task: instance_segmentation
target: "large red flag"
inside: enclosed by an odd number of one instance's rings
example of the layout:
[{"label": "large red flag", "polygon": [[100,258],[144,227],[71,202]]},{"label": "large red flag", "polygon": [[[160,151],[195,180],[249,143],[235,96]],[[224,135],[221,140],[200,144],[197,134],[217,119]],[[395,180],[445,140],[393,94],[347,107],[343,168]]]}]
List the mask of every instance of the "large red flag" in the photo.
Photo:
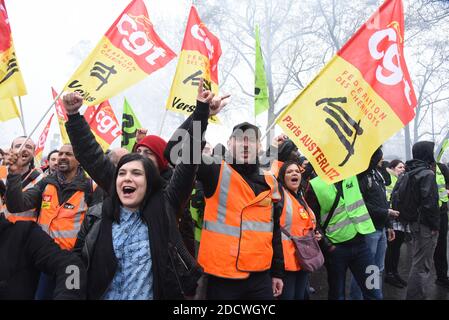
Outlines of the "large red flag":
[{"label": "large red flag", "polygon": [[403,52],[404,36],[404,22],[402,0],[387,0],[361,28],[352,37],[324,68],[281,114],[276,122],[293,141],[312,164],[319,176],[328,182],[336,182],[364,171],[368,167],[372,154],[382,143],[406,125],[414,116],[414,109],[417,103],[412,84],[407,68]]}]

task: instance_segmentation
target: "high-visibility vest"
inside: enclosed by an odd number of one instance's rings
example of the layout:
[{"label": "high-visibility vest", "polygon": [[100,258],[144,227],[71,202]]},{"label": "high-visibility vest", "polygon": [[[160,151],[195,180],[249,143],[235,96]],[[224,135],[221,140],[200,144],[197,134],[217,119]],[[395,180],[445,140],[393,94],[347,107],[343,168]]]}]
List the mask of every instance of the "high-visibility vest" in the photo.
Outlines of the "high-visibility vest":
[{"label": "high-visibility vest", "polygon": [[222,161],[217,187],[213,195],[206,199],[203,227],[198,257],[199,264],[203,267],[205,273],[224,278],[241,279],[249,277],[249,273],[263,271],[270,269],[273,255],[272,239],[273,235],[273,203],[281,199],[276,179],[270,172],[265,172],[264,177],[270,189],[262,192],[257,196],[242,176],[229,165]]},{"label": "high-visibility vest", "polygon": [[438,165],[436,165],[436,182],[438,187],[439,201],[439,206],[441,207],[443,203],[447,203],[449,201],[448,192],[446,188],[446,182],[444,176],[441,171]]},{"label": "high-visibility vest", "polygon": [[387,187],[386,185],[386,190],[387,200],[390,201],[392,192],[396,183],[398,179],[396,176],[390,173],[391,182]]},{"label": "high-visibility vest", "polygon": [[[336,244],[350,240],[355,237],[357,233],[364,234],[374,233],[375,229],[363,199],[356,176],[346,179],[342,183],[343,193],[339,200],[335,210],[325,231],[327,237],[332,243]],[[320,216],[321,224],[324,225],[337,194],[337,190],[335,185],[327,185],[321,178],[317,177],[310,181],[312,187],[316,195],[321,208]]]},{"label": "high-visibility vest", "polygon": [[276,177],[278,177],[280,169],[282,166],[284,162],[278,160],[274,160],[272,163],[270,170]]},{"label": "high-visibility vest", "polygon": [[[13,213],[8,212],[5,201],[0,200],[0,212],[3,212],[5,216],[10,222],[14,223],[18,221],[32,221],[36,222],[38,214],[38,210],[36,208],[28,210],[23,212]],[[34,174],[35,177],[21,190],[24,192],[33,187],[40,181],[44,178],[44,175],[34,168],[29,173],[22,181],[24,181]],[[6,180],[8,172],[6,167],[2,166],[0,170],[0,179],[4,181],[6,186]]]},{"label": "high-visibility vest", "polygon": [[73,249],[82,223],[88,208],[85,197],[85,192],[78,190],[66,201],[60,205],[58,197],[57,188],[51,184],[48,183],[42,195],[42,202],[38,223],[44,231],[48,233],[61,248],[69,250]]},{"label": "high-visibility vest", "polygon": [[[304,208],[296,198],[288,191],[284,187],[284,201],[282,213],[280,219],[280,225],[289,232],[292,237],[304,236],[315,229],[316,221],[314,213],[309,208]],[[282,232],[282,243],[284,259],[285,270],[290,271],[298,271],[301,269],[295,253],[295,246],[292,240],[287,235]]]},{"label": "high-visibility vest", "polygon": [[[191,202],[193,201],[191,199],[190,204],[190,213],[194,222],[194,237],[195,241],[200,242],[203,222],[203,218],[204,212],[198,208],[194,207]],[[198,192],[196,188],[194,188],[192,192],[192,197]]]}]

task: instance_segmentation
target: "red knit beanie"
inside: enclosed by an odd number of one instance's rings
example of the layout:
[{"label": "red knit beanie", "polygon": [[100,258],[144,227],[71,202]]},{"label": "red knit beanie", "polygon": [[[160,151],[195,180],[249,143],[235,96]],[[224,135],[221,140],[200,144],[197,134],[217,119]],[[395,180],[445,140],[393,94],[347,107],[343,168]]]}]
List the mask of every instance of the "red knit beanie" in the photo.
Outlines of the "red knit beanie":
[{"label": "red knit beanie", "polygon": [[160,173],[161,172],[168,168],[168,161],[165,159],[164,155],[164,151],[167,145],[167,142],[158,136],[153,135],[149,135],[144,138],[135,146],[135,151],[140,146],[144,146],[150,149],[156,156],[159,169]]}]

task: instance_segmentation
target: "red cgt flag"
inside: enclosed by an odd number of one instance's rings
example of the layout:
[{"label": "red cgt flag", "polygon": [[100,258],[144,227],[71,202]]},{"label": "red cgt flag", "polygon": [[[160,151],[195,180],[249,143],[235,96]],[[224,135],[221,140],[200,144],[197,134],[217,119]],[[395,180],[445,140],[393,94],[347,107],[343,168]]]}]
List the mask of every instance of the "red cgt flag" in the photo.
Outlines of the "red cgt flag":
[{"label": "red cgt flag", "polygon": [[72,92],[79,92],[87,103],[91,105],[96,105],[116,95],[130,86],[142,80],[150,74],[163,67],[176,56],[172,51],[159,37],[155,32],[143,0],[133,0],[125,9],[109,29],[89,56],[81,65],[67,83],[64,90]]},{"label": "red cgt flag", "polygon": [[41,162],[43,152],[45,147],[45,145],[48,135],[52,119],[53,119],[54,114],[52,114],[48,122],[43,131],[39,137],[35,152],[35,159],[36,163],[40,165],[40,160]]},{"label": "red cgt flag", "polygon": [[84,116],[96,138],[97,142],[101,145],[103,151],[106,151],[115,139],[122,134],[121,128],[119,123],[109,102],[110,101],[105,101],[96,108],[94,106],[90,106],[85,110]]},{"label": "red cgt flag", "polygon": [[[167,104],[165,108],[175,112],[187,114],[191,114],[196,106],[196,96],[200,78],[204,78],[204,86],[216,94],[218,93],[218,62],[221,55],[221,47],[219,39],[210,31],[201,20],[194,6],[192,6],[190,11],[183,42],[182,48]],[[217,117],[211,117],[212,122],[218,122]]]}]

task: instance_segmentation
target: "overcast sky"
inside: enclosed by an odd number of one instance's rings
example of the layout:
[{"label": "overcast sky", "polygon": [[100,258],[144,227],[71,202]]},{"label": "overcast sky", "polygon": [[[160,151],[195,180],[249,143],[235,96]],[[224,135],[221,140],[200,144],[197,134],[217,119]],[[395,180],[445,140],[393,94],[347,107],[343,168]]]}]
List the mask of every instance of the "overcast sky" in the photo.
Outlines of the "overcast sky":
[{"label": "overcast sky", "polygon": [[[80,52],[85,58],[96,45],[107,30],[131,0],[79,0],[75,1],[61,0],[5,0],[13,35],[16,52],[28,93],[22,100],[27,130],[29,133],[52,103],[51,85],[60,90],[68,80],[81,62]],[[182,41],[173,41],[174,37],[169,37],[170,24],[176,24],[185,25],[190,6],[192,2],[188,0],[145,0],[150,19],[154,22],[156,31],[167,44],[178,54]],[[15,136],[21,135],[22,131],[19,120],[15,119],[1,124],[0,147],[8,145]],[[121,120],[122,101],[124,96],[132,102],[131,92],[149,90],[145,87],[149,83],[144,81],[132,87],[131,91],[126,91],[120,94],[121,99],[115,99],[116,104],[112,104],[117,116]],[[178,59],[173,59],[165,69],[155,72],[154,77],[163,77],[169,88]],[[146,113],[142,106],[133,106],[144,126],[146,122],[145,116],[153,113]],[[47,149],[52,135],[59,132],[57,122],[53,119],[52,127],[47,144]],[[45,124],[45,120],[33,136],[36,141]],[[152,106],[158,108],[158,116],[162,115],[163,106]],[[118,145],[120,141],[116,141],[113,145]],[[169,21],[162,25],[161,21]],[[182,35],[176,38],[182,39]]]}]

